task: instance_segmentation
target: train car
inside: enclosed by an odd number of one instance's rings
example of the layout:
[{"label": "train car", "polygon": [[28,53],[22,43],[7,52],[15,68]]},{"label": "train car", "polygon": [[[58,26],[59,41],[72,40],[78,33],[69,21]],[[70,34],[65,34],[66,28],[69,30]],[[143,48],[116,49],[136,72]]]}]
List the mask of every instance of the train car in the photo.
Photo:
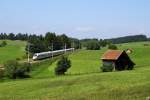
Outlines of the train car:
[{"label": "train car", "polygon": [[44,52],[40,53],[36,53],[34,54],[32,59],[34,60],[38,60],[48,58],[53,56],[57,56],[62,54],[66,52],[74,51],[74,48],[68,48],[70,49],[65,49],[53,51]]},{"label": "train car", "polygon": [[36,53],[33,55],[32,59],[34,60],[38,60],[50,57],[51,55],[52,57],[52,52],[50,51],[48,52]]}]

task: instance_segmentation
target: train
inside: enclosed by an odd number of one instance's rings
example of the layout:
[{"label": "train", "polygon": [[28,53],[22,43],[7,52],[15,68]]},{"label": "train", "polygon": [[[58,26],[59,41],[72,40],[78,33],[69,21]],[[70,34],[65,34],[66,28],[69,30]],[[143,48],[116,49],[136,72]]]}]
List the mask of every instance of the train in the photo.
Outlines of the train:
[{"label": "train", "polygon": [[65,49],[53,51],[43,52],[39,53],[35,53],[32,58],[34,60],[39,60],[52,57],[52,56],[56,56],[66,53],[64,52],[69,52],[74,51],[74,48],[68,48],[70,49]]}]

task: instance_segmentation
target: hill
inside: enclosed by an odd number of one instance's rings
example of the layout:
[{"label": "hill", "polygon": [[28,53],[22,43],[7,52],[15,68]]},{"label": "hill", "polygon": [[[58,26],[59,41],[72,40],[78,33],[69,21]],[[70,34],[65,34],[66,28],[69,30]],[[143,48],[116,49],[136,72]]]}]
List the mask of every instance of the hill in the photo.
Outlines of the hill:
[{"label": "hill", "polygon": [[[20,41],[19,40],[13,41],[9,40],[5,40],[7,42],[7,45],[4,47],[0,47],[0,64],[1,64],[9,60],[16,59],[17,58],[21,58],[25,53],[25,48],[26,42]],[[0,39],[0,43],[1,41],[5,41],[3,40],[1,40]]]},{"label": "hill", "polygon": [[108,39],[105,40],[110,41],[115,44],[122,43],[136,42],[147,41],[148,39],[146,35],[133,35],[129,36],[120,37],[116,38]]},{"label": "hill", "polygon": [[135,69],[131,71],[112,72],[106,73],[102,73],[100,70],[101,62],[100,58],[102,55],[106,50],[106,47],[101,50],[85,50],[77,51],[70,55],[69,58],[70,58],[72,62],[72,66],[67,73],[68,74],[64,76],[56,77],[54,74],[54,69],[56,65],[56,62],[51,65],[48,63],[44,63],[38,66],[37,69],[41,68],[38,70],[38,74],[34,74],[35,72],[32,74],[32,78],[23,80],[7,81],[1,82],[0,85],[0,99],[3,100],[8,100],[14,98],[12,99],[18,100],[22,99],[23,100],[40,99],[45,100],[144,100],[150,96],[150,78],[149,80],[150,72],[150,64],[149,60],[150,56],[149,50],[150,52],[150,46],[146,46],[143,44],[150,44],[149,42],[137,42],[135,43],[118,44],[118,48],[123,50],[128,48],[132,48],[133,49],[133,53],[129,55],[134,62],[136,63]]}]

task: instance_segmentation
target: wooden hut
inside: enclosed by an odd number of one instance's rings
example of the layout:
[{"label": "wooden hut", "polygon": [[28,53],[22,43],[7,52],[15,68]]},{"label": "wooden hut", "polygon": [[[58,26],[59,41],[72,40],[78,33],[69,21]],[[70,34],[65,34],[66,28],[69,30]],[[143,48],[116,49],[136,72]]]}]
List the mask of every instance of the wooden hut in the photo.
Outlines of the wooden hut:
[{"label": "wooden hut", "polygon": [[103,63],[103,66],[111,66],[115,69],[113,70],[120,70],[118,71],[123,70],[129,70],[133,69],[134,65],[135,65],[126,53],[125,51],[117,50],[107,50],[109,51],[105,52],[101,59],[102,59]]}]

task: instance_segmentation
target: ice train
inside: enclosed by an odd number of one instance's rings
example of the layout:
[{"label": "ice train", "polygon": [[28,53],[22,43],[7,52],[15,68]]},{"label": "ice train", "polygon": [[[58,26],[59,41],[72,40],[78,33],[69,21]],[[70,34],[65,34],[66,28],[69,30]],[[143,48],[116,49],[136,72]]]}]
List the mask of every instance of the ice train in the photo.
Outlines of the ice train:
[{"label": "ice train", "polygon": [[32,58],[34,60],[38,60],[46,58],[49,58],[53,56],[57,56],[62,54],[66,52],[69,52],[74,51],[74,48],[68,48],[70,49],[65,49],[53,51],[43,52],[39,53],[35,53]]}]

